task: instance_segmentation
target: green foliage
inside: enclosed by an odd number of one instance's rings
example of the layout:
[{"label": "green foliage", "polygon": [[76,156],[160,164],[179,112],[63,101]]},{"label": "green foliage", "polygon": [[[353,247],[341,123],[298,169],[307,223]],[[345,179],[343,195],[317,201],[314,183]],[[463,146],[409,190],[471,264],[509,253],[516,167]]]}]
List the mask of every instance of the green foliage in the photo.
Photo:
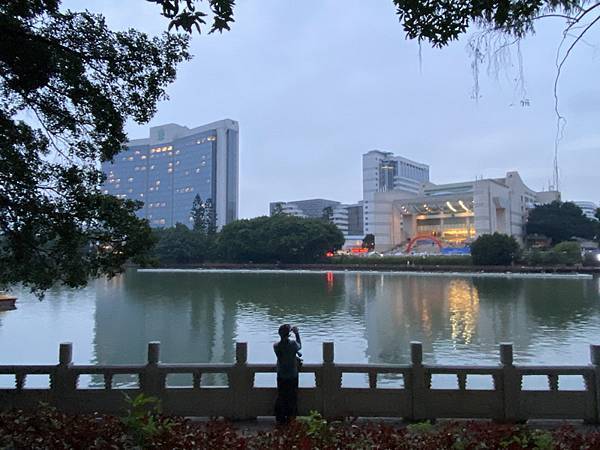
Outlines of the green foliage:
[{"label": "green foliage", "polygon": [[299,417],[298,420],[306,425],[306,435],[313,437],[322,437],[326,434],[328,429],[328,425],[327,420],[325,420],[319,412],[315,410],[311,410],[308,416],[304,417]]},{"label": "green foliage", "polygon": [[322,216],[323,220],[324,220],[329,223],[333,223],[333,208],[330,206],[326,206],[328,207],[323,208]]},{"label": "green foliage", "polygon": [[425,422],[421,422],[407,425],[407,428],[409,432],[410,433],[419,435],[420,434],[425,434],[432,433],[435,429],[435,428],[430,421],[423,421]]},{"label": "green foliage", "polygon": [[[170,20],[169,29],[173,28],[182,29],[190,34],[194,28],[200,33],[202,28],[206,25],[207,12],[197,10],[197,5],[202,0],[146,0],[152,3],[155,3],[162,7],[162,15]],[[209,34],[217,31],[230,30],[230,23],[234,22],[233,15],[233,8],[235,4],[235,0],[209,0],[210,13],[212,13],[212,25]]]},{"label": "green foliage", "polygon": [[3,36],[0,40],[0,245],[0,287],[19,282],[41,293],[57,282],[73,287],[85,285],[90,277],[113,274],[121,270],[122,264],[133,257],[143,263],[152,245],[151,232],[146,221],[136,217],[135,212],[142,204],[103,195],[100,189],[103,178],[97,162],[110,160],[120,151],[126,138],[124,127],[126,120],[145,123],[155,114],[157,101],[166,98],[165,88],[175,79],[177,65],[188,58],[188,37],[167,34],[153,38],[134,30],[119,32],[109,30],[102,16],[87,12],[59,11],[59,0],[7,0],[0,3],[0,24]]},{"label": "green foliage", "polygon": [[183,224],[178,223],[175,227],[163,229],[157,229],[153,230],[155,236],[157,241],[154,251],[155,258],[158,259],[161,265],[176,264],[202,263],[206,259],[210,257],[214,244],[214,239],[202,230],[191,230]]},{"label": "green foliage", "polygon": [[364,238],[363,237],[362,247],[367,249],[372,250],[375,248],[375,236],[372,234],[366,234]]},{"label": "green foliage", "polygon": [[413,0],[393,0],[399,17],[405,31],[410,39],[416,39],[430,42],[434,47],[442,47],[457,39],[474,25],[487,29],[493,29],[517,37],[522,37],[528,33],[533,32],[535,19],[542,15],[559,15],[570,16],[574,19],[584,11],[584,7],[588,2],[583,0],[495,1],[466,0],[456,1],[434,0],[417,1]]},{"label": "green foliage", "polygon": [[582,261],[581,246],[576,242],[570,242],[566,241],[557,245],[550,250],[544,251],[533,249],[524,252],[522,259],[527,265],[536,266],[569,265],[573,265],[580,264]]},{"label": "green foliage", "polygon": [[200,196],[196,193],[191,211],[191,215],[193,222],[193,229],[207,234],[211,234],[216,232],[216,216],[212,200],[210,198],[205,201],[202,200]]},{"label": "green foliage", "polygon": [[478,265],[509,265],[518,257],[520,248],[518,242],[511,236],[499,233],[480,235],[471,245],[471,252],[473,264]]},{"label": "green foliage", "polygon": [[142,393],[133,398],[125,395],[125,399],[128,406],[127,413],[121,420],[129,433],[135,445],[144,448],[159,435],[170,432],[175,423],[169,419],[160,416],[160,402],[157,398],[145,395]]},{"label": "green foliage", "polygon": [[263,216],[252,219],[239,220],[224,226],[218,236],[218,254],[220,259],[229,262],[245,262],[266,263],[271,262],[302,263],[318,261],[329,251],[335,251],[341,248],[344,242],[343,235],[336,226],[317,219],[308,219],[285,215],[275,215],[270,217]]},{"label": "green foliage", "polygon": [[569,240],[575,237],[589,239],[593,239],[599,231],[599,223],[586,217],[578,206],[569,202],[560,202],[556,201],[551,203],[537,206],[529,213],[528,221],[526,227],[527,234],[538,234],[543,235],[551,239],[553,244],[557,244],[561,242]]}]

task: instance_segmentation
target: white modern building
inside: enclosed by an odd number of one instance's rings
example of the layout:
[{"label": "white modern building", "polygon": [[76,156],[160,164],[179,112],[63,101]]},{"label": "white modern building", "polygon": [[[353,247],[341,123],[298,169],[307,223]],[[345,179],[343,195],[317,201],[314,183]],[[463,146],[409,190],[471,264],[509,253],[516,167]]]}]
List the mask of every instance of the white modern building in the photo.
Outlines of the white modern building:
[{"label": "white modern building", "polygon": [[126,150],[118,154],[112,162],[103,163],[102,168],[106,176],[103,191],[121,198],[128,198],[144,202],[144,207],[136,214],[148,220],[152,227],[170,227],[178,223],[191,224],[190,213],[195,196],[199,195],[204,202],[210,200],[215,210],[217,228],[238,219],[239,163],[239,126],[237,121],[226,119],[191,129],[187,127],[174,124],[167,124],[150,128],[149,137],[129,141],[126,145]]},{"label": "white modern building", "polygon": [[599,220],[596,216],[596,212],[598,208],[598,206],[596,203],[588,201],[573,201],[574,204],[580,207],[586,217],[593,220]]},{"label": "white modern building", "polygon": [[364,227],[365,234],[372,233],[375,237],[376,251],[386,251],[396,248],[400,251],[410,251],[413,245],[420,240],[428,241],[434,247],[463,247],[480,235],[497,232],[514,236],[519,242],[523,240],[528,212],[537,204],[560,200],[560,195],[557,191],[537,192],[527,186],[516,171],[509,172],[503,177],[435,185],[429,181],[429,167],[385,152],[369,151],[363,158]]},{"label": "white modern building", "polygon": [[384,192],[405,193],[409,195],[417,195],[422,191],[423,185],[429,181],[429,165],[419,163],[391,153],[379,150],[373,150],[363,155],[363,226],[364,234],[371,234],[377,228],[384,224],[375,221],[375,212],[374,195]]}]

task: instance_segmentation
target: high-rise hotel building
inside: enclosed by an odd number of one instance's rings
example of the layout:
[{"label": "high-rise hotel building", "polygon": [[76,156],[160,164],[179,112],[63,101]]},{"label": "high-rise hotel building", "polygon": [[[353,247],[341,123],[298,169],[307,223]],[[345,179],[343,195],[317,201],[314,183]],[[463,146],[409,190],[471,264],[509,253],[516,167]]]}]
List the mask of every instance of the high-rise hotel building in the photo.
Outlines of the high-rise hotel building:
[{"label": "high-rise hotel building", "polygon": [[227,119],[190,129],[173,123],[150,128],[149,138],[132,140],[126,144],[126,150],[116,155],[113,162],[103,163],[102,168],[107,177],[104,186],[104,192],[118,197],[143,201],[145,206],[137,212],[139,216],[147,219],[152,227],[170,227],[180,222],[191,227],[190,213],[195,196],[199,195],[203,201],[211,200],[216,214],[216,224],[218,228],[238,218],[239,163],[239,124],[235,121]]}]

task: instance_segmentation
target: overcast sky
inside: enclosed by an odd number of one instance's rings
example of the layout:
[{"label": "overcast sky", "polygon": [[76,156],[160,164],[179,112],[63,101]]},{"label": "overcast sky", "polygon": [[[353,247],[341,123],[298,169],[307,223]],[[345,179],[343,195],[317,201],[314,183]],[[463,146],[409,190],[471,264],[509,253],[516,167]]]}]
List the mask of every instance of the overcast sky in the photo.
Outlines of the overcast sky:
[{"label": "overcast sky", "polygon": [[[240,123],[240,216],[249,217],[268,213],[268,202],[320,197],[351,203],[362,199],[361,155],[372,149],[386,150],[430,165],[431,181],[438,183],[466,181],[478,176],[497,177],[516,169],[531,188],[541,191],[551,181],[556,121],[553,94],[556,50],[561,38],[561,23],[553,18],[538,26],[537,34],[521,44],[526,92],[523,96],[515,83],[516,66],[500,73],[498,79],[485,73],[480,77],[481,97],[478,103],[471,98],[474,84],[466,38],[440,51],[424,44],[420,65],[418,43],[406,40],[390,0],[371,1],[347,0],[239,0],[232,30],[221,35],[194,35],[191,48],[193,60],[180,66],[177,80],[169,89],[170,100],[160,104],[156,115],[149,125],[128,125],[129,138],[146,138],[149,126],[172,122],[192,127],[228,117]],[[568,121],[560,150],[561,187],[563,199],[600,201],[600,48],[594,49],[589,44],[600,44],[600,26],[573,52],[563,72],[559,89],[561,111]],[[68,0],[63,4],[74,9],[86,8],[104,14],[112,28],[134,27],[154,35],[167,27],[156,6],[143,0]],[[529,107],[519,106],[522,97],[530,100]]]}]

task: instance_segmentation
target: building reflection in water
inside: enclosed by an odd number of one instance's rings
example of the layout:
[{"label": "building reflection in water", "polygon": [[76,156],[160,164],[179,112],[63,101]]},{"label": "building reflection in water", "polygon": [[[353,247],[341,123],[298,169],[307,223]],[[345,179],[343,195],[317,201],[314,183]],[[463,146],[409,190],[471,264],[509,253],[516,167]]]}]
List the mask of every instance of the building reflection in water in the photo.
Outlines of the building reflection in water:
[{"label": "building reflection in water", "polygon": [[124,277],[97,283],[95,319],[94,362],[100,364],[141,363],[145,361],[147,341],[160,340],[163,362],[233,362],[235,340],[249,341],[249,359],[254,362],[273,361],[272,344],[280,323],[294,323],[302,327],[305,361],[314,362],[321,360],[321,342],[329,340],[336,341],[336,361],[404,364],[410,362],[410,340],[422,341],[427,362],[466,364],[476,360],[482,363],[498,363],[498,342],[509,341],[514,343],[517,356],[548,363],[549,348],[580,344],[592,331],[600,329],[600,280],[544,279],[364,273],[203,273],[167,272],[140,273],[130,272]]},{"label": "building reflection in water", "polygon": [[449,282],[448,293],[448,306],[450,315],[451,337],[454,343],[459,343],[470,344],[476,332],[479,316],[479,297],[477,289],[473,284],[463,279],[455,279]]}]

